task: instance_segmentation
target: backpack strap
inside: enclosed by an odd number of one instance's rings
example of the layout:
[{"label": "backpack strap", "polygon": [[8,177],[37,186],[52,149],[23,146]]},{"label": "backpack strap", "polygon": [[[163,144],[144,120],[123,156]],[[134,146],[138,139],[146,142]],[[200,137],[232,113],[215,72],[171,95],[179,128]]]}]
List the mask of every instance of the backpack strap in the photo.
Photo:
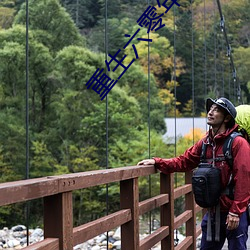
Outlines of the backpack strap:
[{"label": "backpack strap", "polygon": [[206,143],[202,142],[202,151],[200,157],[200,162],[207,162],[205,161],[206,159],[207,144]]},{"label": "backpack strap", "polygon": [[[229,166],[231,171],[233,170],[233,163],[232,148],[232,144],[234,139],[238,136],[242,136],[242,134],[238,132],[233,132],[227,137],[225,142],[223,146],[223,152],[225,159]],[[232,179],[232,175],[231,173],[230,178],[229,183],[228,183],[226,188],[224,192],[224,194],[226,194],[232,201],[234,198],[234,185]]]},{"label": "backpack strap", "polygon": [[227,162],[231,170],[232,170],[233,166],[233,162],[232,149],[232,144],[234,139],[238,136],[242,136],[242,134],[238,132],[234,132],[232,133],[227,137],[225,142],[223,146],[223,152],[225,159]]}]

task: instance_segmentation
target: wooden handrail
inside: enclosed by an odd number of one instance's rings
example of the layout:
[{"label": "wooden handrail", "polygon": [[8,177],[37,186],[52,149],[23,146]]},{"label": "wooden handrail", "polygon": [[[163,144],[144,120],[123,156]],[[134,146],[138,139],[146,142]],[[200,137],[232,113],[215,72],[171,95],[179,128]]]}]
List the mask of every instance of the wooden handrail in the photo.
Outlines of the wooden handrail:
[{"label": "wooden handrail", "polygon": [[[173,174],[167,175],[160,173],[160,194],[143,201],[139,202],[139,187],[138,178],[142,176],[148,176],[157,173],[155,166],[131,166],[125,167],[69,174],[9,182],[0,184],[0,206],[22,202],[40,198],[44,199],[44,240],[22,249],[28,250],[31,249],[43,250],[72,250],[74,246],[90,239],[100,234],[111,230],[117,227],[121,226],[121,239],[122,249],[137,250],[145,250],[151,248],[161,240],[161,250],[174,249],[174,230],[185,224],[187,231],[185,240],[175,248],[178,249],[196,249],[196,238],[201,231],[200,227],[196,227],[196,214],[201,210],[194,202],[190,181],[191,173],[186,173],[186,184],[175,189],[174,188]],[[73,212],[72,191],[111,183],[113,182],[120,182],[120,210],[98,219],[73,228]],[[161,219],[161,225],[157,230],[140,241],[139,236],[139,216],[160,207]],[[181,196],[185,196],[185,211],[174,219],[174,200]]]}]

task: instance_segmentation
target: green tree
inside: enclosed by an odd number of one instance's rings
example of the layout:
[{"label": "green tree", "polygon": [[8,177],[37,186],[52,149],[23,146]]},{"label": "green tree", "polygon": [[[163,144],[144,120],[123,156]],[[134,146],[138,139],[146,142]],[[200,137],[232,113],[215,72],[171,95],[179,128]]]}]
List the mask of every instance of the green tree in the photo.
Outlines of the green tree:
[{"label": "green tree", "polygon": [[16,11],[12,8],[5,7],[1,7],[1,4],[0,7],[0,30],[1,28],[6,29],[10,27],[11,27],[14,17],[14,12]]},{"label": "green tree", "polygon": [[249,97],[250,89],[250,77],[249,68],[250,64],[248,59],[250,55],[250,47],[246,48],[242,47],[238,47],[240,48],[235,49],[235,54],[234,52],[235,58],[235,62],[238,74],[240,76],[240,80],[238,77],[238,81],[240,81],[242,89],[244,90],[244,95],[245,93],[244,99],[244,103],[248,103],[250,100],[250,95]]},{"label": "green tree", "polygon": [[[51,50],[55,52],[60,50],[66,46],[73,45],[83,45],[84,41],[73,21],[70,16],[62,6],[60,5],[58,0],[42,0],[38,2],[34,0],[30,0],[29,3],[29,18],[30,22],[29,26],[30,30],[36,31],[35,34],[37,40],[42,43]],[[26,25],[26,7],[24,3],[15,18],[14,25],[19,24]]]}]

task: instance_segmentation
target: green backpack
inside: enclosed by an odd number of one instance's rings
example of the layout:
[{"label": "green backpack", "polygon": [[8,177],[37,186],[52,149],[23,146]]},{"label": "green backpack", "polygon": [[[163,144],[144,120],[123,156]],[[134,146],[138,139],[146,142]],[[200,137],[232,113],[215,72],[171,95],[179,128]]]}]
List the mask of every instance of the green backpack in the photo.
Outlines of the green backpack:
[{"label": "green backpack", "polygon": [[235,120],[236,122],[239,126],[239,132],[241,132],[244,137],[250,142],[249,140],[250,136],[250,105],[240,105],[236,107],[237,114]]}]

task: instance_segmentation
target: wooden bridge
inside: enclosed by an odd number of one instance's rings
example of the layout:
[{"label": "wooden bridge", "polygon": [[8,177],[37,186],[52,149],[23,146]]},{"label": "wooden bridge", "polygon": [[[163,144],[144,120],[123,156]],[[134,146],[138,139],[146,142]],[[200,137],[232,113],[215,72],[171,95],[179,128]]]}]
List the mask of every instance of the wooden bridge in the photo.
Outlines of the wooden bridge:
[{"label": "wooden bridge", "polygon": [[[96,236],[111,230],[117,227],[121,226],[121,249],[126,250],[148,250],[156,244],[161,242],[161,249],[164,250],[174,249],[178,250],[185,249],[196,249],[196,239],[201,233],[201,228],[196,225],[196,214],[202,209],[195,204],[193,197],[191,184],[191,173],[186,173],[185,180],[186,184],[178,188],[174,189],[174,185],[173,174],[168,175],[160,174],[160,191],[158,195],[143,201],[139,202],[139,190],[138,177],[153,175],[157,173],[154,166],[131,166],[126,167],[77,173],[24,180],[0,184],[0,206],[11,204],[42,198],[44,206],[44,240],[26,247],[22,249],[29,250],[72,250],[75,245],[82,243]],[[72,191],[111,183],[114,182],[120,182],[120,210],[108,215],[77,227],[73,227],[73,212]],[[160,207],[160,227],[150,235],[140,241],[139,237],[139,216]],[[174,200],[181,196],[185,196],[185,211],[176,218],[174,216]],[[186,235],[184,240],[176,246],[174,246],[174,230],[185,224],[186,230]]]}]

